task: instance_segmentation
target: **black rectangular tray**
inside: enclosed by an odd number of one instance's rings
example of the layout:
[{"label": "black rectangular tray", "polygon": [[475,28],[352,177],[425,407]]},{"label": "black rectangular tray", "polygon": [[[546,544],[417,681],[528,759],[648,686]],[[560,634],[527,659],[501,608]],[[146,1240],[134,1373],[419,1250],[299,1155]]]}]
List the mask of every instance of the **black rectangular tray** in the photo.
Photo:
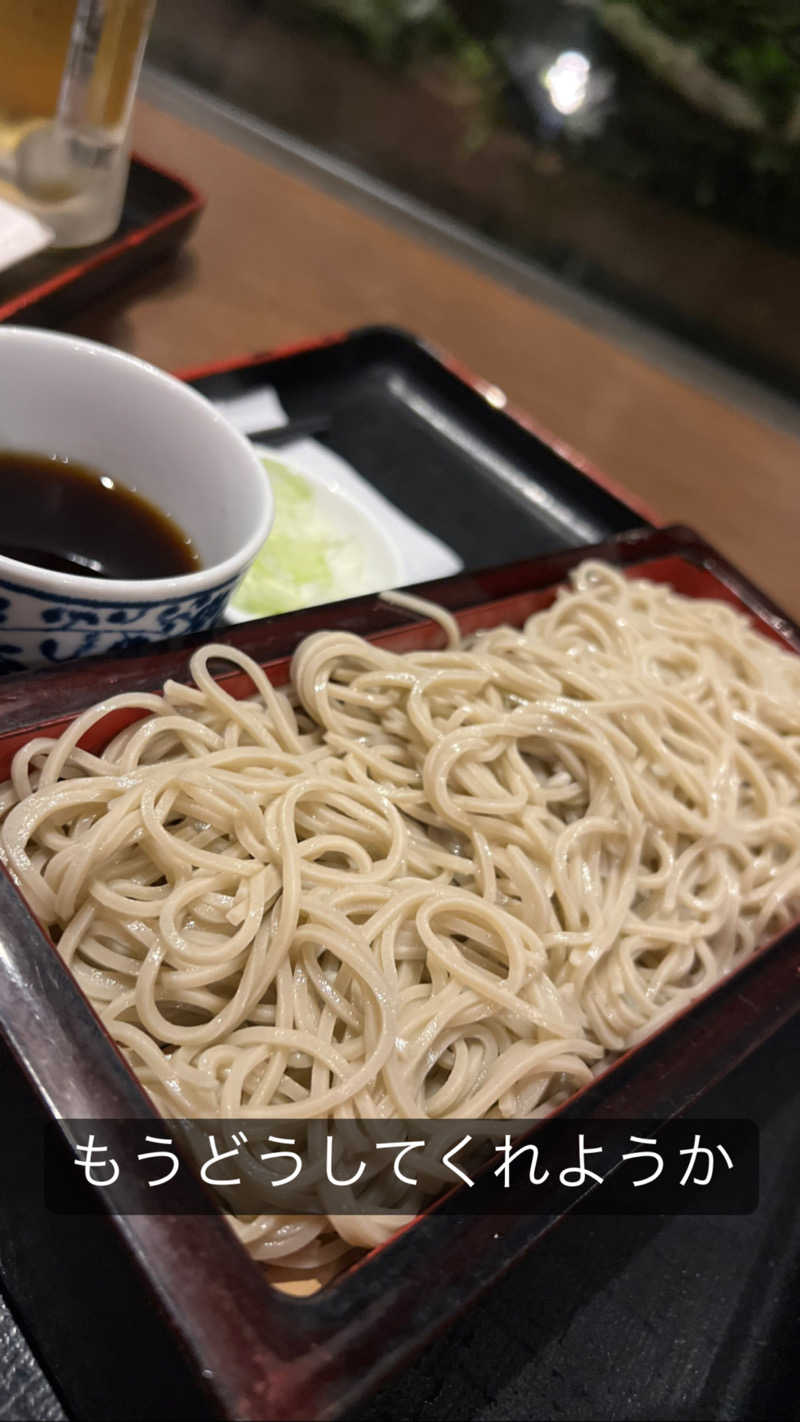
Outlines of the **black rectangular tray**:
[{"label": "black rectangular tray", "polygon": [[399,509],[453,548],[469,571],[598,541],[639,524],[658,522],[653,512],[520,411],[509,411],[504,393],[447,356],[401,330],[376,325],[289,351],[181,372],[211,401],[228,399],[271,385],[276,391],[290,420],[320,414],[330,417],[330,428],[321,438]]},{"label": "black rectangular tray", "polygon": [[41,325],[61,320],[124,281],[149,268],[185,241],[204,206],[204,197],[182,179],[134,155],[131,162],[128,185],[119,227],[107,240],[83,248],[42,251],[0,273],[0,321]]}]

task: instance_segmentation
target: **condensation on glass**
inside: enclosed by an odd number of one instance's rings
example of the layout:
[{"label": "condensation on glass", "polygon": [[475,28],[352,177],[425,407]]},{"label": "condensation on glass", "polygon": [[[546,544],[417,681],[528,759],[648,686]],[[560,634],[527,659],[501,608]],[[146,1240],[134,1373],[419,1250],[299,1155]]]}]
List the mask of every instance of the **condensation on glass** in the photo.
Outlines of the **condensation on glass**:
[{"label": "condensation on glass", "polygon": [[0,1],[0,196],[22,204],[55,232],[55,246],[82,246],[104,239],[117,227],[123,203],[129,163],[129,124],[135,89],[155,0],[13,0]]}]

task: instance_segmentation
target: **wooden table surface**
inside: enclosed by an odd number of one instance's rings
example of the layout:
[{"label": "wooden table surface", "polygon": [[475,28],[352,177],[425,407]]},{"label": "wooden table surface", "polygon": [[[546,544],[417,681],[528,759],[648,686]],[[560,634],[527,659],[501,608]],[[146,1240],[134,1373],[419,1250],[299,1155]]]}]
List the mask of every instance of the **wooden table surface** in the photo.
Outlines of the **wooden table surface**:
[{"label": "wooden table surface", "polygon": [[373,216],[141,101],[136,113],[136,150],[191,180],[208,198],[208,206],[183,256],[72,319],[69,330],[115,344],[167,368],[181,369],[239,354],[263,352],[364,324],[392,322],[448,351],[504,390],[511,402],[653,506],[667,520],[691,523],[794,615],[800,617],[800,580],[796,572],[800,473],[800,442],[667,374],[605,338]]}]

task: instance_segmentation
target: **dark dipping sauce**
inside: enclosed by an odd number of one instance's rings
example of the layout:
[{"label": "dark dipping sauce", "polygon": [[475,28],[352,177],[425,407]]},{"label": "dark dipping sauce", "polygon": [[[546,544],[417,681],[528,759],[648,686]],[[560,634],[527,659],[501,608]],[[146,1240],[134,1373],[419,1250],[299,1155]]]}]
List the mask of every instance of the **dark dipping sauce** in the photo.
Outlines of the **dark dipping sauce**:
[{"label": "dark dipping sauce", "polygon": [[30,453],[0,452],[0,555],[59,572],[110,579],[139,579],[169,577],[198,571],[202,566],[192,541],[168,515],[136,493],[101,472],[73,461]]}]

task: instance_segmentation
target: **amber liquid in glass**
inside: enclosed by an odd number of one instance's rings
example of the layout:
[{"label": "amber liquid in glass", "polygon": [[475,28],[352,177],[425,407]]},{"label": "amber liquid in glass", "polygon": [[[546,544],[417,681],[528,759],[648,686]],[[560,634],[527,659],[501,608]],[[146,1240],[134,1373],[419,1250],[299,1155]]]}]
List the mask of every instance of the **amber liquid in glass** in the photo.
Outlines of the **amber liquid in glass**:
[{"label": "amber liquid in glass", "polygon": [[56,245],[79,245],[102,239],[117,223],[128,166],[127,131],[131,105],[154,0],[0,0],[0,196],[22,204],[56,232]]}]

